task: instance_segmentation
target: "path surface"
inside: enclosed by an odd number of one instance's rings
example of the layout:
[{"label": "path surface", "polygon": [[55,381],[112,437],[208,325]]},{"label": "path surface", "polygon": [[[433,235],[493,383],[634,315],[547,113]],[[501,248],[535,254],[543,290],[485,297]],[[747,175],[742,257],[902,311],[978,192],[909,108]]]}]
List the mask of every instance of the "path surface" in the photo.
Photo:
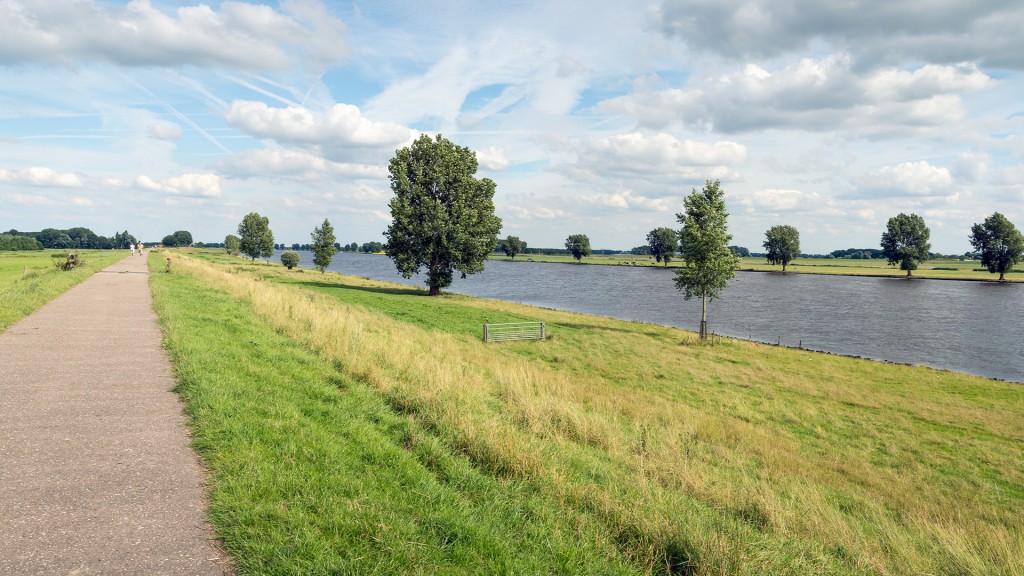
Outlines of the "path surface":
[{"label": "path surface", "polygon": [[7,576],[128,574],[163,575],[220,575],[227,572],[226,563],[211,542],[205,521],[201,470],[191,449],[180,402],[170,390],[174,383],[152,307],[145,257],[132,256],[112,265],[0,333],[0,574]]}]

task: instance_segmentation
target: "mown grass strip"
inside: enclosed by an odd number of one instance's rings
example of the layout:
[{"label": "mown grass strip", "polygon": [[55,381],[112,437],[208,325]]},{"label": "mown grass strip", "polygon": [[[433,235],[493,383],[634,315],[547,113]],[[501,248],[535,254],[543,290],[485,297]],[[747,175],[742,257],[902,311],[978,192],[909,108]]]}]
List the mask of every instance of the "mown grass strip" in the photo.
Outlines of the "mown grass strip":
[{"label": "mown grass strip", "polygon": [[0,332],[15,322],[84,280],[99,270],[129,255],[123,251],[79,251],[84,260],[84,265],[69,271],[61,271],[54,266],[53,254],[62,254],[67,252],[49,250],[36,252],[0,252]]}]

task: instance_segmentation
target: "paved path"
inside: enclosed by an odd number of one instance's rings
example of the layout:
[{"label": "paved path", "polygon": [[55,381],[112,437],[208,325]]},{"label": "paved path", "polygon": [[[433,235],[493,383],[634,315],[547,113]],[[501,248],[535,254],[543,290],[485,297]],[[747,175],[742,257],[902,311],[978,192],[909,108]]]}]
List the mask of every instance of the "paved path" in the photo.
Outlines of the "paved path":
[{"label": "paved path", "polygon": [[152,307],[145,257],[134,256],[112,265],[0,333],[0,575],[221,575],[229,571],[214,545],[204,519],[202,473],[191,450],[180,403],[172,392],[173,378]]}]

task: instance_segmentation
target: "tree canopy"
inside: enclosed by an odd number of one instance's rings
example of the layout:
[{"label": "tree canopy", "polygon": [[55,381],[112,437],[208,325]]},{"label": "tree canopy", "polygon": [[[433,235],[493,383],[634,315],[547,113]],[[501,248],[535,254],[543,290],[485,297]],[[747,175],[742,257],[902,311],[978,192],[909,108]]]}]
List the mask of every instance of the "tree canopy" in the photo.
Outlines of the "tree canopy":
[{"label": "tree canopy", "polygon": [[255,212],[251,212],[244,217],[237,230],[240,237],[240,245],[241,251],[253,260],[260,257],[269,259],[274,253],[274,241],[273,234],[269,226],[269,219]]},{"label": "tree canopy", "polygon": [[930,232],[923,219],[919,215],[902,213],[888,220],[886,232],[882,233],[881,242],[882,252],[890,265],[899,264],[901,270],[907,271],[907,277],[911,277],[913,270],[917,269],[920,263],[928,260],[930,247],[929,239]]},{"label": "tree canopy", "polygon": [[720,181],[707,181],[701,191],[693,189],[690,195],[684,198],[684,212],[677,214],[677,219],[683,226],[680,236],[683,265],[676,273],[675,286],[684,293],[684,298],[688,300],[694,296],[699,296],[702,301],[702,315],[700,325],[700,336],[702,340],[707,338],[707,303],[718,298],[733,277],[739,260],[728,247],[732,237],[727,230],[727,213],[724,201],[724,192],[720,187]]},{"label": "tree canopy", "polygon": [[314,266],[323,273],[327,266],[329,266],[336,252],[335,243],[336,239],[334,233],[333,228],[328,219],[325,218],[321,226],[314,228],[311,236],[313,241],[312,248],[314,255]]},{"label": "tree canopy", "polygon": [[182,230],[180,230],[164,237],[161,243],[166,247],[181,247],[193,245],[193,238],[190,232]]},{"label": "tree canopy", "polygon": [[582,258],[592,255],[589,237],[584,234],[573,234],[566,239],[565,246],[566,250],[579,262]]},{"label": "tree canopy", "polygon": [[647,241],[652,253],[657,262],[663,262],[666,267],[675,256],[679,247],[679,234],[673,229],[666,227],[658,227],[647,234]]},{"label": "tree canopy", "polygon": [[434,139],[422,134],[411,146],[398,150],[389,163],[390,184],[394,195],[390,203],[392,222],[385,233],[386,241],[384,249],[406,279],[426,267],[426,280],[430,295],[439,295],[441,289],[451,285],[455,270],[463,276],[483,271],[485,258],[497,245],[497,236],[501,228],[501,220],[494,213],[493,198],[496,186],[489,178],[478,179],[474,176],[479,166],[475,154],[468,148],[457,145],[439,135]]},{"label": "tree canopy", "polygon": [[526,242],[522,241],[519,237],[510,235],[505,240],[501,242],[501,247],[503,251],[510,259],[514,260],[515,256],[523,252],[526,247]]},{"label": "tree canopy", "polygon": [[237,236],[229,234],[225,237],[224,246],[227,253],[233,255],[239,255],[241,248],[241,244],[240,240]]},{"label": "tree canopy", "polygon": [[290,270],[296,266],[300,263],[300,255],[295,251],[289,250],[281,253],[280,257],[282,264]]},{"label": "tree canopy", "polygon": [[771,264],[781,264],[784,273],[789,262],[798,257],[800,253],[799,231],[794,227],[787,225],[776,225],[766,231],[763,246],[765,248],[767,261]]},{"label": "tree canopy", "polygon": [[980,255],[982,263],[992,273],[999,273],[999,281],[1005,281],[1005,273],[1011,271],[1013,266],[1019,263],[1024,255],[1024,235],[1002,214],[996,212],[979,224],[974,224],[969,238],[973,247]]}]

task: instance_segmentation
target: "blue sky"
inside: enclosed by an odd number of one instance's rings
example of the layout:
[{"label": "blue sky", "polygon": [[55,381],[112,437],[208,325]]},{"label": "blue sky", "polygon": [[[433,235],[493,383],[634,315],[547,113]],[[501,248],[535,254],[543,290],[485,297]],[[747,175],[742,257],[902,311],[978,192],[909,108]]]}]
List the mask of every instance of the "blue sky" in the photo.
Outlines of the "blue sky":
[{"label": "blue sky", "polygon": [[632,248],[654,227],[675,226],[683,196],[709,178],[723,181],[735,243],[758,249],[769,226],[788,223],[800,229],[804,252],[876,246],[888,218],[902,212],[921,214],[931,228],[933,251],[965,252],[969,227],[997,210],[1024,228],[1024,34],[1024,5],[1017,1],[823,2],[819,0],[666,0],[644,4],[616,1],[411,2],[401,0],[344,4],[306,0],[272,3],[67,0],[2,0],[0,34],[0,229],[86,226],[103,235],[125,230],[150,241],[184,228],[203,241],[222,241],[251,210],[268,216],[278,242],[304,242],[325,216],[334,224],[340,243],[378,241],[389,222],[387,160],[420,133],[441,134],[478,152],[480,174],[497,182],[496,209],[504,223],[502,235],[517,235],[533,246],[560,246],[569,234],[586,233],[595,248]]}]

